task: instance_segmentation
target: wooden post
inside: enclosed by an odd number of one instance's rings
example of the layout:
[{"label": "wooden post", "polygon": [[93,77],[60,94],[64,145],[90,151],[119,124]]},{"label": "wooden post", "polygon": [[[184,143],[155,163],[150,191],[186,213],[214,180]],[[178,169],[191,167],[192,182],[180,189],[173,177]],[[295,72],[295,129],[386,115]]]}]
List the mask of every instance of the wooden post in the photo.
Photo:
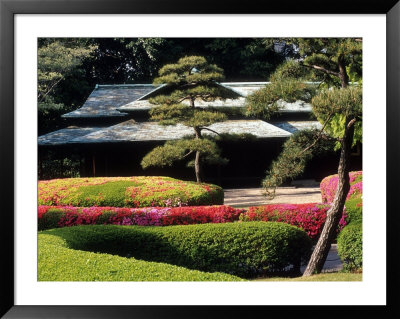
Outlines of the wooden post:
[{"label": "wooden post", "polygon": [[95,157],[93,154],[92,159],[92,165],[93,173],[93,177],[96,177],[96,170],[95,161]]}]

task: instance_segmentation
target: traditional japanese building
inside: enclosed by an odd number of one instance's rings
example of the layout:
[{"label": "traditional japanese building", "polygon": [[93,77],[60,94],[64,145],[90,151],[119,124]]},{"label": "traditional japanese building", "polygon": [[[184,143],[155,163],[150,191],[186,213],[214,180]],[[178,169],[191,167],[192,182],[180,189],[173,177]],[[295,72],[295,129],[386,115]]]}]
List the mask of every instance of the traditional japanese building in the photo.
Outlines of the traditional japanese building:
[{"label": "traditional japanese building", "polygon": [[[188,135],[193,135],[193,129],[180,124],[171,126],[162,126],[150,121],[148,112],[153,106],[148,99],[162,93],[166,89],[165,85],[137,84],[125,85],[97,85],[84,104],[79,109],[63,115],[65,122],[65,128],[38,137],[39,155],[39,172],[41,163],[49,151],[56,153],[61,157],[73,154],[80,159],[80,176],[120,176],[143,175],[161,175],[190,180],[194,180],[194,169],[186,167],[183,162],[170,168],[151,168],[143,170],[140,165],[142,158],[157,145],[161,145],[168,140],[178,139]],[[264,82],[247,82],[245,83],[220,83],[224,88],[230,91],[232,98],[210,102],[196,102],[196,106],[215,109],[224,112],[228,115],[228,121],[213,124],[209,128],[219,133],[238,134],[241,138],[228,138],[219,142],[223,157],[229,159],[229,164],[222,166],[204,166],[205,181],[229,187],[248,185],[259,185],[271,163],[280,153],[283,142],[292,134],[298,130],[321,127],[320,123],[313,118],[311,105],[300,101],[293,103],[282,103],[280,112],[269,121],[246,118],[243,114],[246,96],[268,84]],[[323,158],[317,158],[305,173],[303,178],[321,179],[337,170],[338,156],[332,154]],[[353,164],[354,169],[361,169],[361,155],[359,151],[354,157]],[[204,130],[203,134],[216,135],[212,131]],[[252,134],[250,137],[243,134]]]}]

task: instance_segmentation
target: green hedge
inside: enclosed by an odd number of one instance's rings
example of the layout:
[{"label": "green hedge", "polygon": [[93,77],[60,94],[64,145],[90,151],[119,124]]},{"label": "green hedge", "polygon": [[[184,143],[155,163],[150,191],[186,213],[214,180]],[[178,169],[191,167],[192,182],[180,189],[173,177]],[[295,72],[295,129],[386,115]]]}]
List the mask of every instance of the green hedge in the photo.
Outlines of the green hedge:
[{"label": "green hedge", "polygon": [[220,273],[208,273],[167,264],[162,263],[150,262],[130,258],[70,249],[63,239],[50,233],[39,233],[38,238],[38,280],[41,281],[239,281],[243,279],[228,274]]},{"label": "green hedge", "polygon": [[281,272],[293,265],[299,266],[301,261],[305,262],[309,258],[311,247],[311,241],[305,232],[293,226],[275,222],[238,222],[223,224],[209,224],[157,227],[133,226],[97,225],[68,227],[48,230],[41,233],[62,237],[70,248],[80,250],[111,254],[139,259],[148,261],[161,262],[198,270],[210,272],[223,272],[243,277],[249,278],[266,273]]},{"label": "green hedge", "polygon": [[361,196],[357,196],[347,200],[345,203],[346,213],[347,215],[346,220],[347,224],[349,224],[353,222],[361,222],[362,220],[362,208],[363,210],[362,204],[362,200]]},{"label": "green hedge", "polygon": [[338,236],[337,243],[338,250],[338,254],[344,264],[344,269],[350,271],[357,271],[362,270],[362,221],[353,222],[344,227]]},{"label": "green hedge", "polygon": [[39,205],[47,205],[51,206],[66,205],[83,207],[100,206],[125,207],[152,207],[156,206],[161,207],[210,205],[222,205],[224,200],[224,193],[222,188],[216,185],[201,183],[183,181],[166,177],[151,177],[140,176],[136,177],[110,177],[88,178],[77,178],[57,179],[38,182],[38,201]]}]

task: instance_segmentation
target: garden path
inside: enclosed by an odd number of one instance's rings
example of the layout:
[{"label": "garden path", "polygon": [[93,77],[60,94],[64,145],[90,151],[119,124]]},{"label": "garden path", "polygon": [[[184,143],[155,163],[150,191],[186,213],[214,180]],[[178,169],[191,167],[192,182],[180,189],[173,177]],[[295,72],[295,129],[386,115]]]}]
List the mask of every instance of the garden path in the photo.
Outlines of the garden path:
[{"label": "garden path", "polygon": [[301,180],[297,181],[293,181],[289,187],[277,187],[275,199],[269,200],[263,195],[263,188],[255,188],[225,189],[224,192],[225,199],[223,204],[238,207],[244,207],[267,204],[286,203],[286,204],[307,203],[320,203],[322,200],[319,185],[320,184],[313,180]]}]

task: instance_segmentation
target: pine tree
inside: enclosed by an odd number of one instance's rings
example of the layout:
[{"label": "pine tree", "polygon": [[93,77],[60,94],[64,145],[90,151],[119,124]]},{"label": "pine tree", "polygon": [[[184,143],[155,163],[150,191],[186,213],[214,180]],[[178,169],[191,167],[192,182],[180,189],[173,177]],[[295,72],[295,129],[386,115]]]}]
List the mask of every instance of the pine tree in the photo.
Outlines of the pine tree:
[{"label": "pine tree", "polygon": [[[327,214],[327,218],[322,231],[303,276],[307,276],[321,272],[337,229],[344,207],[346,197],[350,188],[349,179],[349,169],[351,148],[355,141],[361,139],[362,109],[362,49],[362,40],[353,38],[321,39],[291,39],[287,41],[295,44],[299,50],[300,60],[285,62],[271,77],[271,84],[264,89],[257,92],[247,99],[247,115],[267,118],[279,109],[279,99],[291,102],[300,99],[311,102],[314,114],[322,124],[322,129],[318,132],[313,132],[298,134],[285,143],[284,150],[272,166],[263,182],[264,187],[270,195],[274,195],[274,189],[288,179],[292,179],[300,174],[304,170],[306,161],[312,157],[313,150],[322,146],[324,140],[333,140],[340,149],[340,156],[338,168],[339,180],[334,200]],[[349,85],[349,78],[358,81],[358,85]],[[306,82],[311,80],[320,82],[319,87]]]},{"label": "pine tree", "polygon": [[154,84],[166,84],[162,89],[165,93],[150,99],[150,103],[157,105],[150,112],[152,120],[158,121],[160,125],[174,125],[180,123],[193,128],[193,135],[176,141],[168,141],[162,146],[156,147],[144,157],[141,164],[144,169],[150,166],[170,166],[177,161],[192,157],[192,160],[188,162],[188,166],[194,166],[197,183],[203,181],[203,163],[217,163],[222,164],[228,161],[220,156],[220,150],[215,141],[202,135],[203,129],[219,134],[207,127],[214,123],[225,121],[227,118],[225,114],[195,104],[199,101],[209,102],[219,99],[233,98],[233,93],[217,83],[223,79],[223,70],[213,64],[209,64],[204,57],[196,56],[188,56],[178,60],[177,64],[167,64],[159,70],[159,76],[154,80]]}]

